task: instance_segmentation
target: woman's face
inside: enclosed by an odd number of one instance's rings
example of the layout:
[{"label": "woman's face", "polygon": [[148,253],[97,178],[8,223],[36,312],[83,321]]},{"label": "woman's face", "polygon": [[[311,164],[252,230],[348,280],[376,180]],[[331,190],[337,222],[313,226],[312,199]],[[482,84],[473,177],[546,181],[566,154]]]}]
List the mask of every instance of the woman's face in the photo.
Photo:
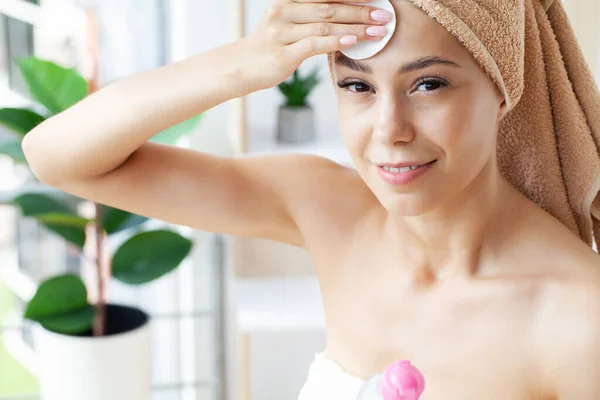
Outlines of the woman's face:
[{"label": "woman's face", "polygon": [[403,215],[418,215],[460,199],[460,194],[476,188],[485,181],[485,171],[495,168],[496,135],[498,123],[504,111],[503,98],[498,88],[456,38],[434,20],[408,1],[394,1],[398,19],[395,35],[385,49],[373,58],[356,62],[346,58],[339,52],[334,57],[334,76],[338,101],[338,109],[343,137],[359,173],[380,201],[389,211]]}]

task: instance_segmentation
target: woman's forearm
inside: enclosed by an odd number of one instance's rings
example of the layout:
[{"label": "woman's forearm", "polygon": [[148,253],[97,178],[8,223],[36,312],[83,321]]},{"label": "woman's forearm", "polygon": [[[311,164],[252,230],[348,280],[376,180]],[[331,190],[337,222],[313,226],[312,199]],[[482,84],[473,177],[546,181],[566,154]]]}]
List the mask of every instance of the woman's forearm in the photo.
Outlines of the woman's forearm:
[{"label": "woman's forearm", "polygon": [[240,58],[243,44],[239,41],[209,51],[182,61],[136,75],[111,84],[65,111],[49,119],[27,134],[23,142],[23,150],[34,173],[43,181],[58,182],[64,179],[85,179],[103,175],[115,169],[154,135],[171,126],[188,119],[228,100],[245,95],[254,90],[251,82],[245,82]]}]

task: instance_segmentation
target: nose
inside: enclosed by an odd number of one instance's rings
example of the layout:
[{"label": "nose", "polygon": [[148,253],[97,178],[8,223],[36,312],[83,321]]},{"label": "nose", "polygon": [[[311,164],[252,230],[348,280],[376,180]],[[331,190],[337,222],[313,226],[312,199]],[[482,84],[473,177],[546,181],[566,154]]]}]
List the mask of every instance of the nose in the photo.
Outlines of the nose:
[{"label": "nose", "polygon": [[381,103],[381,107],[376,124],[374,132],[374,138],[381,143],[389,146],[393,146],[411,142],[415,137],[415,130],[413,125],[410,121],[410,117],[408,109],[399,99],[391,97],[385,98]]}]

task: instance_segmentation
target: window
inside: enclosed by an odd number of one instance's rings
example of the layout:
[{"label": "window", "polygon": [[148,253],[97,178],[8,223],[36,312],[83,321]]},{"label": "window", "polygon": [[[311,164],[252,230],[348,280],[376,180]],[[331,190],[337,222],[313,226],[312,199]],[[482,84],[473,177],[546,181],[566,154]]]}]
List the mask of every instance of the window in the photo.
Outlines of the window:
[{"label": "window", "polygon": [[16,17],[25,17],[31,14],[27,10],[34,10],[33,6],[27,7],[27,3],[34,6],[39,6],[39,0],[11,0],[3,5],[0,9],[0,76],[4,85],[22,96],[27,97],[27,89],[23,81],[13,60],[23,57],[29,56],[34,54],[34,28],[33,21],[22,20]]}]

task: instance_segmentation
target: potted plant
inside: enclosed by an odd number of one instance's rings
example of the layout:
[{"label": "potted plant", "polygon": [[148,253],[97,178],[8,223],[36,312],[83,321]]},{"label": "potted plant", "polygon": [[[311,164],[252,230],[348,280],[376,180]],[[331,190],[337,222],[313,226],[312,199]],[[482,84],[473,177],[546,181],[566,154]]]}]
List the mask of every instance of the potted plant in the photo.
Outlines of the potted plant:
[{"label": "potted plant", "polygon": [[299,70],[294,71],[292,77],[278,85],[278,88],[285,98],[287,102],[279,107],[277,138],[280,142],[287,143],[305,143],[314,140],[315,134],[314,113],[312,108],[307,102],[307,98],[318,84],[320,80],[318,76],[318,68],[316,68],[305,77],[300,75]]},{"label": "potted plant", "polygon": [[[150,327],[148,314],[137,308],[107,302],[107,287],[110,277],[129,285],[141,285],[155,280],[173,271],[188,255],[192,247],[192,242],[175,231],[167,229],[145,230],[141,228],[148,218],[92,202],[93,217],[85,217],[69,202],[64,199],[37,193],[22,193],[12,200],[25,217],[35,218],[42,226],[65,239],[70,245],[82,251],[93,244],[96,250],[93,262],[95,273],[96,293],[95,300],[91,302],[86,285],[79,274],[66,274],[49,278],[41,283],[32,299],[27,303],[24,317],[37,323],[33,330],[39,369],[40,386],[43,400],[147,400],[150,396]],[[84,98],[88,92],[88,83],[73,70],[64,68],[48,61],[30,58],[19,61],[19,66],[33,98],[39,103],[32,109],[0,109],[0,123],[10,128],[17,134],[14,141],[1,146],[0,150],[14,158],[16,162],[26,163],[20,145],[22,138],[32,129],[44,120],[68,108]],[[198,116],[155,136],[154,141],[171,144],[192,129],[199,120]],[[109,240],[116,235],[127,237],[110,257],[108,249]]]}]

